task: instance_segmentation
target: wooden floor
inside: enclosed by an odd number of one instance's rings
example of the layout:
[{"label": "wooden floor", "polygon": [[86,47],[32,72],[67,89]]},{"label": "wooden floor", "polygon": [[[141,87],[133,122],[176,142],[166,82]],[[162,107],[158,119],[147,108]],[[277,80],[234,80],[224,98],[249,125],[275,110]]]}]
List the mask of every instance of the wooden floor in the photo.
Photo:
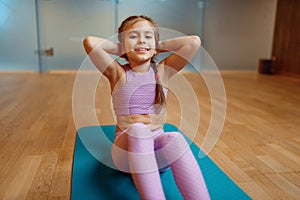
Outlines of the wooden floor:
[{"label": "wooden floor", "polygon": [[[227,96],[227,112],[225,124],[221,135],[214,149],[209,153],[209,157],[248,194],[254,199],[299,199],[300,195],[300,80],[281,76],[259,75],[255,72],[223,72],[222,74]],[[1,73],[0,79],[0,199],[69,199],[73,151],[76,133],[72,112],[72,91],[76,74],[7,74]],[[202,78],[198,74],[184,73],[185,77],[189,80],[199,100],[200,113],[199,134],[193,139],[197,144],[201,145],[209,125],[211,114],[211,104],[209,94]],[[106,81],[100,81],[97,87],[95,108],[100,124],[113,124],[114,120],[110,109],[109,92]],[[167,122],[179,125],[181,113],[180,104],[174,95],[170,94],[168,98],[169,105]]]}]

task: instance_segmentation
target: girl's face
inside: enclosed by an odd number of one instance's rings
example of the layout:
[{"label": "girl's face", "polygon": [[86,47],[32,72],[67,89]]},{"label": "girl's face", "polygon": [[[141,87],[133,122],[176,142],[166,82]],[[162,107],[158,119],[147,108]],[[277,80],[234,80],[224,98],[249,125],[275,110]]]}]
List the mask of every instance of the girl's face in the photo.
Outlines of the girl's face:
[{"label": "girl's face", "polygon": [[150,62],[152,57],[156,54],[156,50],[155,45],[156,44],[153,27],[148,21],[144,20],[137,22],[130,27],[124,34],[124,44],[123,42],[125,52],[126,52],[128,59],[131,64],[140,65],[146,62]]}]

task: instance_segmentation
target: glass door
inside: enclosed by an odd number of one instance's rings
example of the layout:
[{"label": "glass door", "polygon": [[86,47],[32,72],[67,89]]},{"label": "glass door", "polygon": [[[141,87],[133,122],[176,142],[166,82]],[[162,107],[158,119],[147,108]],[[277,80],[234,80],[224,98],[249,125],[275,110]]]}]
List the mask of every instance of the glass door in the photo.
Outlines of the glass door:
[{"label": "glass door", "polygon": [[159,27],[170,29],[183,33],[187,35],[196,34],[202,37],[202,29],[204,9],[203,3],[206,1],[202,0],[203,1],[195,0],[145,0],[143,1],[139,0],[118,0],[119,13],[118,17],[119,23],[127,17],[131,15],[146,15],[154,19],[158,23]]},{"label": "glass door", "polygon": [[40,71],[43,72],[54,70],[78,70],[86,55],[82,45],[82,41],[85,36],[92,35],[108,38],[116,34],[117,28],[124,19],[131,15],[147,15],[153,18],[161,27],[174,30],[187,35],[195,34],[201,36],[202,34],[203,15],[204,11],[203,7],[201,6],[204,1],[192,0],[170,0],[99,0],[36,0],[38,11],[38,34],[40,61]]},{"label": "glass door", "polygon": [[39,0],[37,1],[39,20],[39,37],[40,59],[41,71],[43,72],[55,70],[78,70],[86,55],[82,43],[84,37],[90,35],[108,37],[114,34],[114,3],[110,0],[60,0]]},{"label": "glass door", "polygon": [[37,48],[37,41],[36,39],[37,35],[35,11],[35,1],[5,0],[1,0],[0,3],[0,71],[38,71],[38,58],[35,52]]}]

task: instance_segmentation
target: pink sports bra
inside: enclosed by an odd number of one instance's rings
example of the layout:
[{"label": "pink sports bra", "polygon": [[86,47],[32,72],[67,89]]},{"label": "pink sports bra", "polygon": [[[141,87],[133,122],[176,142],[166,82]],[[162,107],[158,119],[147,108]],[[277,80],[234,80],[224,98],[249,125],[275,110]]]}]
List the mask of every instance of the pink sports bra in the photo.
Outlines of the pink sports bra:
[{"label": "pink sports bra", "polygon": [[[126,76],[126,83],[120,88],[116,88],[112,93],[113,108],[117,116],[127,115],[142,114],[156,114],[155,103],[156,87],[155,72],[151,66],[147,73],[137,73],[132,70],[128,64],[123,66],[125,70]],[[165,96],[167,96],[167,88],[163,88]]]}]

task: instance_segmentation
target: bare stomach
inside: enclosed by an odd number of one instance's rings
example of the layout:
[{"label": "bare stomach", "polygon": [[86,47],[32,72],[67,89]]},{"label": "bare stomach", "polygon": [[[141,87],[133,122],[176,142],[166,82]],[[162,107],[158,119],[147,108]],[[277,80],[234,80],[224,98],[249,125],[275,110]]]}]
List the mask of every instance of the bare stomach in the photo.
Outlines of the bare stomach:
[{"label": "bare stomach", "polygon": [[117,132],[124,130],[130,127],[132,124],[137,123],[142,123],[146,125],[152,130],[156,130],[160,128],[162,128],[163,124],[165,123],[166,115],[165,113],[161,113],[159,114],[143,114],[127,115],[117,116]]}]

